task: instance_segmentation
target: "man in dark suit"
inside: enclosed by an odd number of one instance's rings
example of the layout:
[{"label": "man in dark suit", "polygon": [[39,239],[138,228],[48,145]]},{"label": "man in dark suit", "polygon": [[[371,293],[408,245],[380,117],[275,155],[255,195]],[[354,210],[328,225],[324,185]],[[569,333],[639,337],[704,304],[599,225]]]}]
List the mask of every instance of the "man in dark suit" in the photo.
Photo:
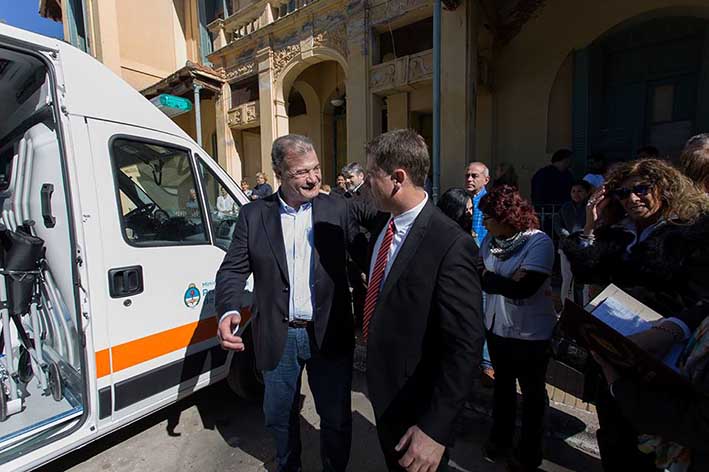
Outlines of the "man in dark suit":
[{"label": "man in dark suit", "polygon": [[363,336],[367,341],[367,378],[369,395],[374,407],[380,442],[389,470],[428,471],[447,470],[446,448],[452,445],[454,437],[454,423],[468,396],[474,375],[478,375],[483,342],[483,329],[480,280],[475,267],[477,248],[473,239],[443,214],[431,203],[422,187],[429,168],[428,152],[424,139],[412,130],[393,130],[377,137],[367,147],[367,171],[373,202],[381,212],[380,230],[372,233],[372,254],[363,325]]},{"label": "man in dark suit", "polygon": [[[255,350],[257,368],[263,371],[265,387],[264,410],[266,425],[275,437],[279,471],[300,471],[299,393],[302,369],[307,367],[309,382],[317,410],[321,418],[321,455],[324,471],[344,471],[349,459],[351,440],[351,391],[353,340],[353,322],[345,262],[347,243],[358,228],[350,223],[347,201],[341,197],[320,194],[321,173],[319,162],[309,139],[299,135],[288,135],[275,140],[272,151],[272,165],[282,184],[278,192],[243,207],[236,225],[234,239],[216,277],[216,306],[221,316],[218,335],[223,348],[239,351],[251,348]],[[241,320],[238,310],[243,306],[244,286],[250,274],[254,276],[255,304],[258,312],[253,320],[253,346],[245,346],[242,338],[233,334]]]},{"label": "man in dark suit", "polygon": [[[366,176],[365,171],[361,164],[354,162],[342,167],[342,174],[345,178],[347,183],[348,189],[344,196],[364,205],[371,206],[371,196],[369,186],[366,182]],[[355,328],[361,331],[363,312],[367,286],[367,275],[363,272],[363,265],[351,259],[348,262],[348,271],[350,286],[352,289],[353,305],[355,321]],[[360,226],[360,231],[356,238],[354,246],[362,250],[363,254],[353,254],[353,258],[359,260],[367,256],[364,253],[369,244],[370,237],[370,233],[365,226]],[[366,271],[366,263],[364,269]]]}]

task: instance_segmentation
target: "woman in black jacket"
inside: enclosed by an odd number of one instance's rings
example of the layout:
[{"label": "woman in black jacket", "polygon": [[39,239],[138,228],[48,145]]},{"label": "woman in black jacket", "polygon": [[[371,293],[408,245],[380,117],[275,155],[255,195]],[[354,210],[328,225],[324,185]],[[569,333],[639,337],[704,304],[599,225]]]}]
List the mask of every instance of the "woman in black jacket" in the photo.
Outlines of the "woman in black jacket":
[{"label": "woman in black jacket", "polygon": [[[709,198],[695,187],[691,181],[664,161],[647,159],[622,164],[616,167],[609,176],[606,184],[588,201],[586,225],[583,234],[565,240],[562,247],[570,261],[575,278],[584,283],[603,285],[613,283],[658,312],[670,316],[649,330],[633,337],[636,343],[660,357],[676,342],[686,339],[705,318],[709,303],[709,219],[705,216],[709,209]],[[655,471],[654,458],[639,452],[637,445],[638,425],[630,423],[606,386],[598,386],[598,376],[588,374],[587,379],[587,400],[595,397],[599,420],[598,442],[604,470]]]}]

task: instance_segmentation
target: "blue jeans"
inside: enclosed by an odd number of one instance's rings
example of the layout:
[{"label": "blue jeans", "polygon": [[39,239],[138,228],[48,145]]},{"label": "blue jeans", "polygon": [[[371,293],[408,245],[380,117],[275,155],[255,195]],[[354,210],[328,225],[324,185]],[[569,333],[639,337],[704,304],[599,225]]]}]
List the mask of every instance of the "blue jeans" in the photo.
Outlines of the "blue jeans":
[{"label": "blue jeans", "polygon": [[307,328],[288,328],[287,340],[281,360],[275,369],[263,372],[265,391],[263,407],[266,426],[274,436],[276,447],[279,472],[299,472],[301,468],[301,455],[299,399],[303,367],[307,368],[309,384],[321,422],[320,445],[323,468],[324,472],[344,472],[349,460],[352,432],[351,395],[352,371],[352,356],[333,358],[323,357],[311,343]]}]

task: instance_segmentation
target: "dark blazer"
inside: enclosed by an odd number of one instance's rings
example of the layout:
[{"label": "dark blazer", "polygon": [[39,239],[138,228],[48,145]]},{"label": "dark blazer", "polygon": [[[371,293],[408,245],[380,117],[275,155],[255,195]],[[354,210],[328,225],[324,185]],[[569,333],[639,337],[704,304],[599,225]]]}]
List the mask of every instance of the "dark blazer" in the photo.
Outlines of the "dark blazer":
[{"label": "dark blazer", "polygon": [[[252,323],[257,369],[270,370],[276,367],[282,355],[286,340],[289,314],[289,278],[281,225],[278,194],[277,193],[244,206],[241,210],[235,229],[234,238],[216,277],[216,307],[220,316],[228,311],[240,309],[244,304],[244,286],[249,275],[253,273],[256,312]],[[346,247],[358,231],[358,225],[352,221],[348,201],[340,196],[320,194],[312,202],[314,241],[313,260],[315,275],[315,308],[313,319],[316,347],[325,355],[340,355],[352,350],[354,345],[353,318],[346,269]]]},{"label": "dark blazer", "polygon": [[[474,264],[479,251],[473,239],[429,201],[414,222],[385,280],[370,324],[367,354],[367,376],[369,393],[378,423],[384,414],[395,411],[398,418],[402,412],[438,443],[450,446],[453,441],[453,425],[468,396],[474,377],[479,371],[484,335],[480,280]],[[371,250],[388,219],[384,214],[372,235]]]}]

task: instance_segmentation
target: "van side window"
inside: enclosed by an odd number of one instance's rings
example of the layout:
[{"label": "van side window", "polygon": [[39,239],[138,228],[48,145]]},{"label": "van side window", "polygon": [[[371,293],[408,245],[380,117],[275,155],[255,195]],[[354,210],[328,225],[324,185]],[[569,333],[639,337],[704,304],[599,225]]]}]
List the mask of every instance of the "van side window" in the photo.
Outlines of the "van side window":
[{"label": "van side window", "polygon": [[204,217],[197,190],[196,182],[188,151],[152,143],[124,138],[116,138],[112,145],[112,154],[121,210],[122,226],[125,238],[129,244],[139,246],[158,246],[209,243]]},{"label": "van side window", "polygon": [[221,182],[210,169],[206,166],[198,158],[198,165],[204,188],[203,190],[214,232],[214,239],[215,245],[227,250],[233,238],[233,232],[239,212],[241,206],[238,200]]}]

